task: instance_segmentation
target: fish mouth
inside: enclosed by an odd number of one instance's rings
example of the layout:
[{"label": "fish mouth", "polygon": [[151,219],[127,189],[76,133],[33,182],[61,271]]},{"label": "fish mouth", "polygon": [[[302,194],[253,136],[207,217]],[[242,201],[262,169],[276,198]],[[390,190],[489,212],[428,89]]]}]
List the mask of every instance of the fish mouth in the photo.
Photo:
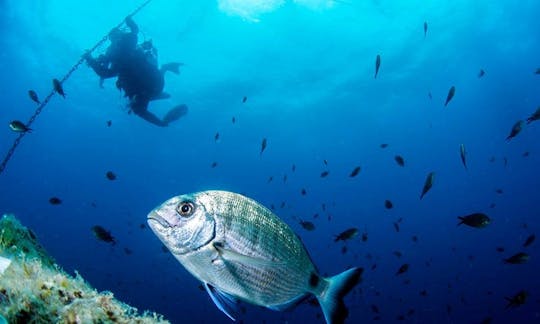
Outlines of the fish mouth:
[{"label": "fish mouth", "polygon": [[160,226],[164,228],[169,228],[173,227],[168,221],[161,216],[155,211],[152,211],[147,217],[147,222],[150,224],[154,223],[155,225],[156,223]]}]

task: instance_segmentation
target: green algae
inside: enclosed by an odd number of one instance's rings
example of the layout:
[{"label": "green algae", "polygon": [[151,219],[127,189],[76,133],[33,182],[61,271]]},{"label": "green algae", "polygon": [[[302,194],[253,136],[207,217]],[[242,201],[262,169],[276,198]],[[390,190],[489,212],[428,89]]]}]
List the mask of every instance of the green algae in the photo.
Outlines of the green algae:
[{"label": "green algae", "polygon": [[0,276],[0,314],[9,323],[138,323],[142,324],[151,323],[169,323],[161,315],[151,312],[140,314],[137,309],[115,299],[111,292],[98,292],[89,285],[77,272],[74,278],[63,271],[47,253],[37,240],[36,236],[19,222],[13,215],[4,215],[0,220],[0,256],[11,259],[11,263]]}]

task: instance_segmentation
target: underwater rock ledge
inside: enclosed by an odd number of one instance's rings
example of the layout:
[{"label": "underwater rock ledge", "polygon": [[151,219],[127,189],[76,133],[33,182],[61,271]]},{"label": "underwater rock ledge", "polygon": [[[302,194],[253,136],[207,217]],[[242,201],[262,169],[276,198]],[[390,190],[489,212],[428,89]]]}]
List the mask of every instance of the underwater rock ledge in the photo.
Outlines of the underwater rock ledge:
[{"label": "underwater rock ledge", "polygon": [[12,215],[6,214],[0,220],[0,323],[5,319],[9,323],[142,323],[170,323],[163,316],[153,312],[146,311],[140,316],[137,309],[115,299],[111,292],[103,292],[99,293],[87,283],[77,272],[74,278],[63,271],[46,252],[38,242],[33,232],[25,227]]}]

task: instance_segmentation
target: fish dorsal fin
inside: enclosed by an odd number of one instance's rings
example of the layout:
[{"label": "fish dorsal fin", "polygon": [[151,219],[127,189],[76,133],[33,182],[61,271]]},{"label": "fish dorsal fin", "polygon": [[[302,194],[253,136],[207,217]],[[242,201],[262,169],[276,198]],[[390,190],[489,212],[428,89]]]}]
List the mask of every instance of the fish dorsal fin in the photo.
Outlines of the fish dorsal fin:
[{"label": "fish dorsal fin", "polygon": [[228,316],[231,320],[236,321],[234,316],[237,312],[237,306],[238,300],[234,297],[228,294],[221,291],[208,283],[204,283],[205,288],[214,303],[218,308],[221,311]]},{"label": "fish dorsal fin", "polygon": [[285,264],[282,262],[269,260],[256,257],[250,256],[225,248],[222,243],[217,242],[212,245],[218,252],[221,258],[226,261],[230,262],[234,262],[255,267],[271,267],[282,266]]}]

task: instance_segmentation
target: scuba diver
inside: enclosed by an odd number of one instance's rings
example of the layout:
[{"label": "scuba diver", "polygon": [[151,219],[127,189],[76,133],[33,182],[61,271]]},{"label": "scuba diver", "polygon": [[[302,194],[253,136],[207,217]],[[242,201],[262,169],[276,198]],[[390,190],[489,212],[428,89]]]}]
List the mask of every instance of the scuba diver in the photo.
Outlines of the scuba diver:
[{"label": "scuba diver", "polygon": [[148,110],[149,101],[168,98],[171,96],[163,91],[164,85],[164,75],[167,71],[179,74],[180,63],[174,63],[164,64],[159,70],[157,60],[157,51],[149,40],[138,45],[137,35],[139,30],[133,19],[129,16],[124,20],[130,32],[125,32],[115,28],[109,34],[110,45],[105,53],[93,58],[89,52],[84,55],[87,63],[100,78],[100,86],[102,86],[104,79],[117,77],[116,85],[118,89],[124,91],[124,96],[128,98],[131,111],[152,124],[163,127],[167,126],[171,122],[178,119],[187,112],[187,105],[180,105],[172,108],[162,120]]}]

